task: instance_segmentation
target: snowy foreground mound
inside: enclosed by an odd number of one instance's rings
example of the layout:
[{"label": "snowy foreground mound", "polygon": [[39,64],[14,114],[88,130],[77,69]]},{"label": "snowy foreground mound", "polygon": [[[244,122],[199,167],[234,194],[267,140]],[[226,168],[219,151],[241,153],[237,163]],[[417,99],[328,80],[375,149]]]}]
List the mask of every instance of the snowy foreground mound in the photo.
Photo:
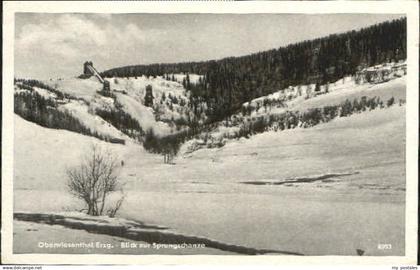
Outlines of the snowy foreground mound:
[{"label": "snowy foreground mound", "polygon": [[[90,242],[42,242],[38,244],[38,248],[68,248],[72,249],[83,248],[109,250],[116,249],[120,250],[125,248],[138,249],[149,249],[158,251],[167,249],[179,252],[183,254],[187,254],[195,249],[201,249],[201,252],[214,253],[213,249],[220,251],[250,255],[266,254],[303,255],[296,253],[284,251],[258,249],[224,243],[201,237],[184,235],[171,232],[168,228],[145,224],[141,222],[117,218],[110,218],[102,216],[96,217],[89,216],[78,213],[50,213],[46,214],[28,213],[14,213],[14,219],[22,221],[53,225],[59,225],[68,228],[85,231],[107,237],[112,236],[132,241],[130,242],[124,242],[120,239],[120,243],[100,242],[97,240]],[[28,223],[16,223],[21,226],[28,226]]]}]

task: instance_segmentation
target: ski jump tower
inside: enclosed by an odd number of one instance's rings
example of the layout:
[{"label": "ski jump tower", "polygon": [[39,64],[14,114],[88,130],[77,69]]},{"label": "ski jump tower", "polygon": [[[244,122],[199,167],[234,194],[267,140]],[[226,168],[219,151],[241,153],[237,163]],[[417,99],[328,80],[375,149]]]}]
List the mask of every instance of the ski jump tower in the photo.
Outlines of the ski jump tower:
[{"label": "ski jump tower", "polygon": [[92,76],[94,76],[98,79],[101,84],[102,82],[103,87],[102,91],[105,93],[109,93],[110,91],[110,86],[109,82],[103,79],[97,70],[93,67],[93,63],[90,61],[86,61],[84,64],[83,74],[82,77],[84,78],[88,78]]}]

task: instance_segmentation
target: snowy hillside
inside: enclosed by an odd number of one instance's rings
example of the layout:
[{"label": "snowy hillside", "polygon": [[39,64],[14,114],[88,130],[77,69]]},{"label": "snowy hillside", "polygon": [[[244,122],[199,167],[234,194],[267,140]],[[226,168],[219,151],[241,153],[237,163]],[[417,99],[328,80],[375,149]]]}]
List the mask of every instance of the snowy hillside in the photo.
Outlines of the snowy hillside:
[{"label": "snowy hillside", "polygon": [[[102,85],[96,78],[83,79],[75,78],[51,80],[45,83],[48,87],[37,85],[28,87],[24,82],[17,82],[15,86],[15,94],[35,92],[46,99],[54,101],[58,110],[78,120],[88,130],[81,133],[114,142],[136,141],[143,142],[145,133],[152,129],[157,136],[164,137],[173,133],[187,143],[182,147],[181,152],[186,153],[205,147],[220,147],[230,140],[252,135],[257,128],[257,133],[277,129],[285,124],[283,118],[299,117],[298,123],[292,123],[292,127],[314,125],[302,122],[306,112],[321,110],[329,106],[334,106],[340,111],[345,102],[363,102],[367,107],[372,102],[383,108],[391,98],[396,103],[405,103],[405,63],[390,63],[366,69],[366,73],[375,70],[379,75],[386,71],[387,77],[382,77],[382,81],[371,83],[363,79],[363,71],[356,76],[343,78],[335,82],[324,85],[307,85],[291,86],[269,95],[260,97],[243,104],[241,111],[218,123],[214,123],[210,126],[203,126],[203,131],[193,136],[185,137],[181,132],[188,130],[191,118],[197,120],[194,110],[190,103],[190,94],[182,85],[186,78],[186,74],[167,74],[163,76],[153,76],[106,78],[110,85],[111,97],[104,96],[100,93]],[[146,87],[152,88],[152,105],[146,106]],[[206,106],[203,101],[199,106],[202,112],[198,118],[198,123],[203,123],[206,118],[204,111]],[[190,73],[187,78],[193,83],[198,82],[202,76]]]},{"label": "snowy hillside", "polygon": [[[156,134],[165,135],[175,131],[174,121],[178,120],[181,118],[186,118],[189,113],[188,105],[189,101],[188,95],[181,83],[168,81],[159,76],[155,78],[142,76],[137,78],[133,77],[129,78],[114,78],[108,79],[112,90],[120,91],[116,95],[116,99],[131,116],[136,119],[144,130],[153,128]],[[148,85],[152,86],[153,91],[154,103],[152,108],[144,106],[145,89]],[[123,90],[126,94],[122,95]]]},{"label": "snowy hillside", "polygon": [[[353,254],[356,249],[363,249],[367,255],[401,255],[404,251],[405,146],[405,75],[380,83],[357,83],[349,77],[329,85],[329,91],[321,94],[287,96],[287,89],[252,101],[244,106],[254,106],[251,111],[243,110],[214,125],[211,129],[197,134],[181,146],[180,152],[171,165],[164,163],[162,156],[147,152],[132,134],[151,128],[162,135],[177,132],[173,122],[189,113],[188,96],[181,84],[158,77],[118,78],[109,79],[113,96],[106,97],[97,92],[99,86],[92,80],[71,79],[58,81],[56,88],[17,82],[15,86],[15,108],[25,116],[46,125],[55,124],[48,115],[75,126],[75,132],[44,127],[15,116],[15,138],[14,209],[16,213],[36,213],[67,212],[81,209],[80,201],[68,194],[66,169],[78,164],[82,155],[94,144],[110,149],[119,161],[118,172],[127,194],[123,206],[118,213],[119,217],[167,227],[170,233],[186,237],[192,236],[209,241],[259,249],[280,250],[308,255],[333,254]],[[151,108],[144,105],[145,89],[149,84],[153,87],[154,104]],[[393,251],[379,251],[376,245],[381,241],[393,244]],[[22,241],[23,233],[19,228],[31,225],[18,222],[16,241]],[[124,139],[124,145],[112,143],[100,136]],[[351,238],[344,237],[342,232],[353,231],[358,228]],[[92,131],[82,130],[84,135],[76,133],[81,124]],[[384,227],[383,223],[391,217],[394,222]],[[41,114],[27,114],[33,110]],[[51,229],[37,226],[42,231]],[[45,166],[49,170],[38,170]]]},{"label": "snowy hillside", "polygon": [[[356,247],[365,250],[367,255],[403,254],[405,181],[405,106],[394,105],[387,109],[372,111],[341,118],[307,129],[292,129],[281,132],[269,132],[233,142],[220,149],[203,149],[184,157],[178,157],[173,165],[164,164],[159,156],[145,152],[140,145],[121,145],[108,143],[72,132],[44,128],[15,116],[15,212],[56,212],[80,209],[79,202],[68,194],[65,187],[65,168],[78,163],[81,156],[92,142],[111,149],[125,164],[120,170],[120,178],[126,185],[127,199],[118,216],[168,227],[175,232],[203,237],[245,246],[285,250],[311,255],[324,254],[354,254]],[[393,244],[393,251],[381,251],[377,249],[377,242],[382,240]],[[350,238],[344,237],[342,232],[353,231],[357,228],[357,234]],[[385,219],[393,218],[393,223],[383,226]],[[49,171],[37,170],[40,166],[48,167]],[[310,236],[315,234],[319,236],[309,241]],[[290,231],[300,232],[291,236]],[[247,222],[236,222],[245,218]],[[326,238],[333,239],[325,243]]]},{"label": "snowy hillside", "polygon": [[62,92],[70,95],[76,97],[82,98],[86,100],[92,99],[96,94],[96,92],[102,89],[102,85],[96,78],[92,77],[88,79],[71,78],[61,79],[46,81],[45,83],[50,86]]},{"label": "snowy hillside", "polygon": [[[14,155],[16,161],[14,166],[15,172],[15,180],[14,184],[16,189],[38,189],[36,188],[49,189],[64,188],[63,183],[66,168],[76,165],[80,160],[80,156],[93,144],[97,144],[111,148],[122,160],[126,147],[119,144],[110,144],[92,137],[83,135],[65,130],[60,130],[45,128],[23,119],[19,116],[15,115],[15,139]],[[47,170],[41,170],[36,168],[50,168]]]},{"label": "snowy hillside", "polygon": [[[144,131],[153,128],[156,134],[164,135],[169,134],[174,127],[173,121],[185,117],[188,113],[188,96],[182,84],[176,82],[168,81],[158,76],[154,78],[141,77],[121,78],[108,78],[111,90],[115,95],[115,101],[122,105],[123,109],[133,118],[137,120]],[[98,94],[95,92],[101,89],[101,85],[97,82],[94,84],[90,82],[96,78],[91,78],[87,80],[75,79],[56,81],[52,83],[58,90],[71,94],[75,96],[79,96],[89,101],[95,101]],[[148,85],[152,86],[153,92],[154,102],[152,107],[146,107],[144,104],[145,90]]]},{"label": "snowy hillside", "polygon": [[264,103],[275,103],[277,108],[270,108],[270,113],[275,113],[284,111],[284,107],[290,110],[299,110],[313,108],[328,105],[335,105],[348,99],[352,100],[364,96],[372,97],[377,96],[385,100],[393,97],[396,99],[405,99],[405,91],[401,91],[405,86],[405,75],[406,62],[399,63],[388,63],[372,67],[366,68],[366,70],[378,73],[387,72],[385,77],[380,81],[376,81],[372,83],[367,82],[362,75],[348,76],[341,79],[335,82],[323,85],[319,85],[319,89],[316,89],[316,84],[292,86],[278,91],[267,96],[263,96],[243,104],[244,107],[251,107],[252,112],[252,116],[256,116],[267,113],[265,107]]},{"label": "snowy hillside", "polygon": [[[124,140],[139,139],[148,129],[153,129],[155,134],[163,136],[185,128],[187,123],[186,119],[191,118],[188,106],[189,101],[188,94],[180,83],[166,80],[161,77],[117,78],[109,78],[112,93],[112,97],[101,96],[102,85],[96,78],[92,77],[88,79],[73,78],[52,80],[43,82],[19,80],[15,85],[15,98],[30,99],[35,93],[47,100],[51,101],[51,106],[64,113],[73,117],[91,133],[100,138]],[[151,86],[153,93],[153,105],[149,107],[145,105],[146,86]],[[121,117],[126,120],[120,125]],[[124,126],[125,121],[132,124]]]},{"label": "snowy hillside", "polygon": [[[185,74],[168,74],[165,76],[172,79],[172,77],[175,78],[176,81],[180,83],[182,83],[187,79],[187,75]],[[190,82],[194,84],[199,82],[200,78],[202,79],[203,77],[202,75],[194,74],[190,74],[192,73],[188,74],[188,78]]]},{"label": "snowy hillside", "polygon": [[[325,110],[336,110],[333,115],[319,116],[323,118],[320,122],[328,121],[332,118],[340,116],[340,112],[347,103],[351,103],[350,106],[357,104],[365,104],[367,110],[371,110],[377,107],[382,108],[386,107],[389,102],[401,104],[406,102],[406,77],[400,69],[396,69],[394,72],[389,74],[389,78],[379,83],[372,83],[366,82],[356,83],[355,77],[346,77],[334,83],[319,86],[319,92],[315,92],[315,84],[291,87],[276,92],[267,96],[263,96],[248,102],[244,103],[240,112],[229,117],[225,121],[221,121],[216,128],[211,131],[200,134],[199,138],[188,142],[184,147],[184,152],[190,152],[205,147],[211,148],[219,145],[223,145],[230,140],[242,137],[244,130],[257,129],[256,131],[247,132],[246,136],[266,131],[279,129],[279,124],[283,125],[281,118],[290,123],[290,117],[297,118],[296,122],[287,128],[312,126],[313,124],[305,122],[305,116],[312,114],[317,111],[321,114],[330,113]],[[369,107],[372,101],[374,106]],[[384,65],[385,69],[390,65]],[[358,113],[366,109],[359,110]]]}]

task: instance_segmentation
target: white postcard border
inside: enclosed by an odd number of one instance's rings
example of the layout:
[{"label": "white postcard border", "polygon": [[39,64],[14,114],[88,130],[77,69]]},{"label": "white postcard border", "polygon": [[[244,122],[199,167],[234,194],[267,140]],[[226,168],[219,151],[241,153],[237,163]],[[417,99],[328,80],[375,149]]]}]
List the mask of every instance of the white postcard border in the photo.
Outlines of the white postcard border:
[{"label": "white postcard border", "polygon": [[[417,252],[417,237],[418,215],[417,211],[418,195],[418,162],[417,158],[418,144],[418,109],[419,102],[418,89],[418,76],[419,72],[418,61],[419,7],[417,1],[328,1],[324,2],[310,1],[289,2],[285,1],[200,2],[183,2],[179,1],[163,2],[113,2],[109,1],[97,2],[51,2],[5,2],[3,12],[3,96],[2,161],[2,232],[1,253],[3,263],[58,264],[239,264],[382,264],[390,265],[401,264],[416,264]],[[406,14],[407,18],[407,54],[408,74],[407,78],[406,145],[406,256],[377,257],[369,256],[306,256],[302,257],[290,256],[237,256],[219,255],[215,256],[201,255],[95,255],[91,254],[81,255],[59,254],[13,254],[12,244],[13,240],[13,137],[14,124],[13,111],[14,43],[14,12],[38,12],[63,13],[67,12],[90,13],[271,13],[305,13],[309,14],[326,13],[375,13]]]}]

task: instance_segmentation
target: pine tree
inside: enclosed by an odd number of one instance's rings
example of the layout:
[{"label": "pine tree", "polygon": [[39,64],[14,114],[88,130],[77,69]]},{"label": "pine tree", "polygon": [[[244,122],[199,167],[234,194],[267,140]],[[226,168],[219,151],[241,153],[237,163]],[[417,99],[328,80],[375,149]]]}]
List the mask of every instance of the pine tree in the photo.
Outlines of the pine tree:
[{"label": "pine tree", "polygon": [[152,87],[151,85],[147,85],[146,87],[146,91],[144,99],[144,105],[148,107],[152,107],[153,105],[153,99],[154,99],[152,91]]}]

